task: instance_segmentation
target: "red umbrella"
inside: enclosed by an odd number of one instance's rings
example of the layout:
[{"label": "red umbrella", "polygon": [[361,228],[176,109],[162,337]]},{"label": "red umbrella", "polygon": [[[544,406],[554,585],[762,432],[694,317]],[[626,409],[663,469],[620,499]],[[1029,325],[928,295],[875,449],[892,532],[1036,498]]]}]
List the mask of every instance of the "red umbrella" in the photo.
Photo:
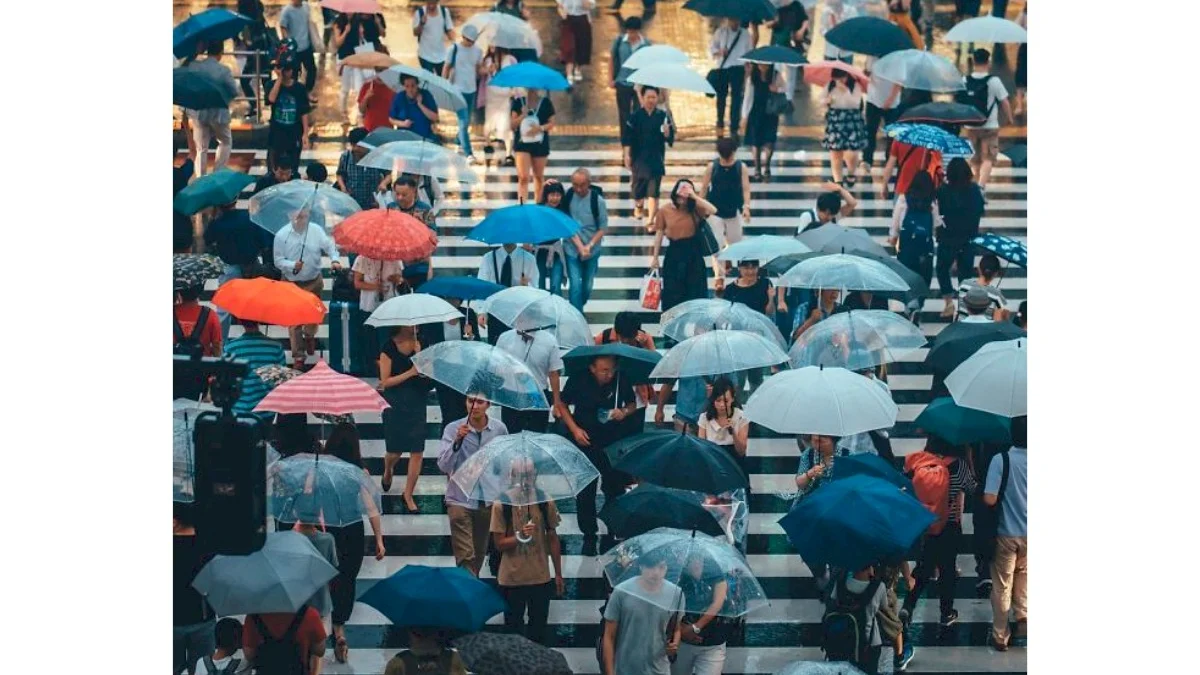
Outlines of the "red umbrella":
[{"label": "red umbrella", "polygon": [[320,360],[311,371],[293,378],[276,387],[255,407],[254,412],[273,412],[286,414],[301,413],[322,413],[334,415],[341,415],[357,412],[379,412],[391,406],[369,385],[353,376],[340,374],[330,368],[326,362]]},{"label": "red umbrella", "polygon": [[345,219],[334,228],[333,235],[336,244],[340,249],[354,252],[376,260],[419,260],[429,257],[437,247],[437,237],[424,223],[412,216],[393,209],[371,209],[356,213]]},{"label": "red umbrella", "polygon": [[806,83],[824,87],[830,84],[832,70],[838,70],[849,74],[856,79],[859,85],[865,89],[869,83],[869,78],[863,71],[858,68],[840,61],[823,61],[803,65],[803,79]]},{"label": "red umbrella", "polygon": [[235,279],[221,285],[213,296],[213,304],[240,319],[282,326],[294,326],[322,323],[326,313],[326,307],[319,297],[290,283],[260,277],[252,279]]}]

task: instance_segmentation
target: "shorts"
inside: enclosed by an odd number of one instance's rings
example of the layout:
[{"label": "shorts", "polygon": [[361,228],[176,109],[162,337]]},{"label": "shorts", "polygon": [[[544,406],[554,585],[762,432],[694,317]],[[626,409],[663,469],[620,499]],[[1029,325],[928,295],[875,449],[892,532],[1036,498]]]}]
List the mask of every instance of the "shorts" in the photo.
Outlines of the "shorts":
[{"label": "shorts", "polygon": [[740,241],[744,238],[743,231],[743,224],[741,213],[739,212],[728,218],[716,216],[709,217],[707,220],[715,235],[724,240],[727,245]]},{"label": "shorts", "polygon": [[550,153],[548,139],[534,143],[530,143],[516,142],[513,149],[514,153],[525,153],[529,154],[531,158],[538,158],[547,157]]},{"label": "shorts", "polygon": [[635,173],[632,177],[631,183],[632,197],[635,200],[641,200],[647,197],[658,198],[661,191],[661,176],[654,176],[642,175]]},{"label": "shorts", "polygon": [[999,149],[999,129],[969,128],[967,130],[968,137],[971,141],[976,155],[983,159],[989,159],[994,161],[998,157]]}]

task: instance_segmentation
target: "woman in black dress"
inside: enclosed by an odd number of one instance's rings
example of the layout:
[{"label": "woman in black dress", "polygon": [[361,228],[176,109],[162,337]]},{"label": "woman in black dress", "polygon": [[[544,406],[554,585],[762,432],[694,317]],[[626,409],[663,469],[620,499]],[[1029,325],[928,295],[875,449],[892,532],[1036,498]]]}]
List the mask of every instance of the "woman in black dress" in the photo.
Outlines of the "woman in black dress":
[{"label": "woman in black dress", "polygon": [[535,199],[541,192],[544,181],[545,169],[550,151],[550,132],[554,126],[555,109],[546,92],[541,92],[536,89],[529,89],[525,97],[517,97],[512,100],[510,113],[515,142],[514,146],[518,179],[518,188],[517,193],[519,203],[524,204],[527,198],[531,172],[533,177],[533,191]]},{"label": "woman in black dress", "polygon": [[413,513],[419,512],[413,495],[422,464],[426,418],[426,400],[427,382],[418,372],[410,357],[420,350],[415,328],[410,326],[398,326],[393,329],[392,336],[382,347],[378,359],[380,381],[377,387],[391,407],[383,411],[382,418],[384,429],[386,455],[381,483],[384,493],[391,490],[394,468],[404,452],[409,453],[406,484],[403,495],[405,506]]},{"label": "woman in black dress", "polygon": [[748,75],[742,107],[742,136],[746,145],[751,145],[754,161],[755,172],[750,181],[756,182],[770,179],[770,164],[777,135],[780,116],[778,112],[768,112],[768,103],[773,93],[784,93],[785,85],[782,74],[769,64],[755,64]]}]

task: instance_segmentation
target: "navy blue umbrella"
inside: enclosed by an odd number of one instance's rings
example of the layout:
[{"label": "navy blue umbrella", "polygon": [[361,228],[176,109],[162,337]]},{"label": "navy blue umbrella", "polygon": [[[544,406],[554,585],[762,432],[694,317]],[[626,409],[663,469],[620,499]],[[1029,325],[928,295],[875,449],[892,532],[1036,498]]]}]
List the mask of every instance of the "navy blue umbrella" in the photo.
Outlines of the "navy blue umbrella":
[{"label": "navy blue umbrella", "polygon": [[990,321],[977,323],[969,322],[956,322],[949,325],[936,336],[933,346],[923,362],[932,368],[935,374],[945,377],[987,343],[995,341],[1010,340],[1027,336],[1027,332],[1014,324],[1006,321],[999,322]]},{"label": "navy blue umbrella", "polygon": [[1027,248],[1025,244],[1008,237],[989,232],[972,239],[971,243],[995,254],[999,257],[1021,267],[1027,267]]},{"label": "navy blue umbrella", "polygon": [[929,435],[937,436],[956,446],[982,442],[1011,444],[1011,423],[1010,419],[980,410],[965,408],[959,405],[949,396],[935,398],[920,414],[912,424]]},{"label": "navy blue umbrella", "polygon": [[669,430],[646,432],[610,445],[605,449],[614,469],[628,473],[655,485],[710,494],[715,494],[749,487],[749,480],[731,453],[711,441]]},{"label": "navy blue umbrella", "polygon": [[723,536],[724,532],[716,517],[703,506],[705,497],[703,493],[661,487],[644,482],[633,490],[605,503],[597,517],[606,524],[609,534],[622,539],[627,539],[660,527],[669,527],[685,530],[694,530],[717,537]]},{"label": "navy blue umbrella", "polygon": [[539,243],[572,236],[579,231],[579,224],[560,210],[541,205],[533,205],[525,204],[506,207],[493,211],[467,234],[466,238],[494,245],[503,244]]},{"label": "navy blue umbrella", "polygon": [[421,285],[421,292],[444,298],[456,298],[467,301],[485,299],[505,288],[501,285],[474,277],[464,276],[451,277],[447,276],[437,276]]},{"label": "navy blue umbrella", "polygon": [[563,359],[567,376],[572,377],[585,374],[593,358],[600,356],[612,356],[616,358],[620,377],[630,384],[646,383],[650,381],[649,374],[662,357],[658,352],[621,343],[608,343],[600,345],[591,345],[576,347],[564,355]]},{"label": "navy blue umbrella", "polygon": [[697,12],[703,16],[723,18],[733,18],[743,22],[762,22],[773,19],[777,16],[778,12],[775,6],[768,0],[689,0],[682,8]]},{"label": "navy blue umbrella", "polygon": [[223,8],[211,8],[190,17],[173,28],[173,53],[176,58],[184,58],[195,54],[199,43],[224,40],[232,38],[239,34],[243,28],[251,22],[250,18]]},{"label": "navy blue umbrella", "polygon": [[172,103],[192,110],[198,110],[227,107],[232,99],[231,93],[223,89],[223,85],[212,76],[206,73],[185,68],[174,68],[173,73]]},{"label": "navy blue umbrella", "polygon": [[358,600],[378,610],[397,626],[440,627],[472,632],[479,631],[490,618],[506,610],[507,606],[504,600],[494,588],[476,578],[464,569],[455,567],[433,567],[416,564],[408,564],[393,575],[377,583],[360,596]]},{"label": "navy blue umbrella", "polygon": [[861,475],[882,479],[914,495],[914,488],[912,482],[885,459],[875,454],[866,452],[837,458],[832,478],[836,480],[848,478],[852,476]]},{"label": "navy blue umbrella", "polygon": [[825,40],[835,46],[847,51],[878,57],[897,51],[912,48],[912,42],[904,31],[890,21],[870,16],[862,16],[848,19],[839,23],[832,29],[825,33]]},{"label": "navy blue umbrella", "polygon": [[750,50],[741,57],[742,62],[765,64],[794,65],[801,65],[808,62],[802,53],[792,48],[779,45],[769,45]]}]

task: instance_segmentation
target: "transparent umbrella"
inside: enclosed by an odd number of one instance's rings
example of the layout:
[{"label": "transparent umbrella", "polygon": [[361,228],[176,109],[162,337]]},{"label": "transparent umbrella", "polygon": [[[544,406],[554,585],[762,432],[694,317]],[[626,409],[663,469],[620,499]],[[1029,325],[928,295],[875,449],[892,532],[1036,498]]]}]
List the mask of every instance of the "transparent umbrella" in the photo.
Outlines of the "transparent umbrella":
[{"label": "transparent umbrella", "polygon": [[[549,501],[573,498],[587,485],[599,476],[598,470],[573,443],[556,434],[542,434],[523,431],[493,439],[461,465],[451,478],[469,498],[486,502],[497,502],[515,507],[526,507]],[[522,524],[530,515],[530,509],[514,508],[513,523]]]},{"label": "transparent umbrella", "polygon": [[680,378],[727,374],[745,370],[773,366],[787,361],[787,356],[780,346],[773,341],[758,334],[740,330],[714,330],[685,340],[669,350],[651,373],[650,378]]},{"label": "transparent umbrella", "polygon": [[795,238],[775,235],[760,235],[746,238],[729,246],[718,254],[718,260],[739,262],[745,260],[755,260],[760,265],[765,265],[776,258],[786,255],[807,253],[811,251],[810,247]]},{"label": "transparent umbrella", "polygon": [[403,64],[390,67],[379,75],[380,79],[391,89],[398,92],[402,89],[401,80],[402,75],[408,75],[417,79],[423,89],[427,90],[431,93],[438,108],[453,111],[461,110],[467,107],[465,99],[454,84],[443,78],[424,69]]},{"label": "transparent umbrella", "polygon": [[540,57],[542,50],[542,44],[538,33],[528,22],[513,16],[497,12],[482,12],[471,16],[462,27],[472,26],[480,31],[476,43],[485,53],[490,45],[507,49],[534,49]]},{"label": "transparent umbrella", "polygon": [[747,401],[744,412],[746,418],[780,434],[814,434],[842,437],[894,426],[899,410],[888,393],[866,377],[842,368],[809,366],[800,369],[779,373],[767,379]]},{"label": "transparent umbrella", "polygon": [[384,144],[372,150],[359,161],[357,165],[394,172],[428,176],[470,184],[478,183],[480,179],[476,173],[471,169],[466,157],[439,146],[421,141],[397,141]]},{"label": "transparent umbrella", "polygon": [[361,468],[332,456],[301,453],[274,462],[268,468],[268,503],[271,514],[282,522],[297,522],[339,527],[362,521],[364,517],[381,514],[381,490]]},{"label": "transparent umbrella", "polygon": [[774,675],[866,675],[863,671],[848,662],[802,661],[798,661],[787,665],[777,671]]},{"label": "transparent umbrella", "polygon": [[533,374],[525,364],[512,355],[489,344],[470,341],[450,341],[436,344],[417,353],[412,360],[420,373],[461,393],[481,396],[493,404],[518,410],[547,410],[549,406],[542,388]]},{"label": "transparent umbrella", "polygon": [[192,584],[208,601],[219,616],[254,613],[293,613],[310,600],[315,593],[337,574],[336,568],[328,563],[305,535],[291,531],[269,533],[262,549],[246,556],[217,555],[200,570]]},{"label": "transparent umbrella", "polygon": [[593,344],[593,340],[587,319],[565,299],[543,290],[525,286],[518,286],[503,290],[489,297],[487,301],[487,312],[514,329],[527,331],[547,329],[554,335],[560,348],[567,349]]},{"label": "transparent umbrella", "polygon": [[275,233],[298,218],[306,218],[306,223],[318,225],[329,232],[344,219],[361,210],[357,202],[348,195],[329,186],[305,180],[295,180],[272,186],[249,199],[249,213],[252,221],[270,232]]},{"label": "transparent umbrella", "polygon": [[936,92],[955,92],[965,88],[962,74],[952,62],[945,58],[928,51],[913,49],[906,49],[889,53],[876,61],[872,68],[872,74],[889,81],[899,84],[905,88]]},{"label": "transparent umbrella", "polygon": [[847,254],[834,254],[806,260],[791,268],[778,279],[777,285],[787,287],[888,292],[903,292],[909,290],[909,285],[896,273],[878,261]]},{"label": "transparent umbrella", "polygon": [[789,352],[793,368],[812,366],[840,367],[855,371],[870,369],[885,363],[895,362],[925,345],[927,341],[920,328],[896,313],[885,310],[856,310],[835,314],[819,322],[799,336]]},{"label": "transparent umbrella", "polygon": [[683,341],[701,334],[715,330],[740,330],[758,334],[774,342],[782,348],[786,348],[787,343],[773,320],[741,303],[736,303],[725,300],[701,298],[687,301],[677,305],[661,315],[662,334],[677,341]]}]

